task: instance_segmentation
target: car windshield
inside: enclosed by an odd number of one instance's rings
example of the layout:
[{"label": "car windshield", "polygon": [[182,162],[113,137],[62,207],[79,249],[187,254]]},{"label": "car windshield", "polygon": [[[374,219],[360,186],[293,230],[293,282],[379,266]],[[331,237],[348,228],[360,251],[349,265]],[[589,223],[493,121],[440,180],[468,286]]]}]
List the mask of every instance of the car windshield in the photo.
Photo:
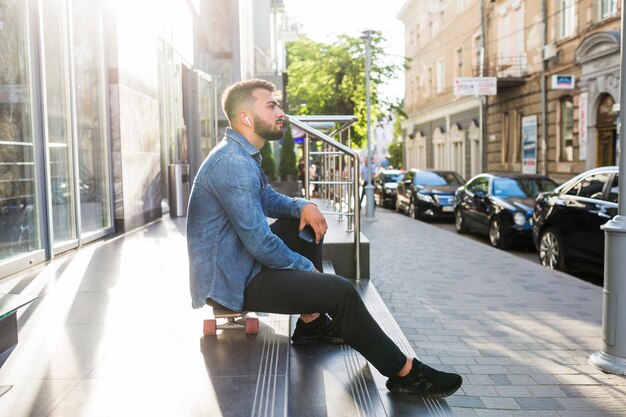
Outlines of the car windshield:
[{"label": "car windshield", "polygon": [[463,179],[457,174],[453,172],[416,172],[415,183],[424,186],[445,186],[450,185],[455,186],[459,186],[463,184]]},{"label": "car windshield", "polygon": [[516,197],[523,198],[536,196],[539,192],[549,191],[553,190],[556,186],[554,182],[548,179],[542,178],[510,178],[500,177],[493,180],[493,195],[499,197]]},{"label": "car windshield", "polygon": [[396,174],[385,174],[384,177],[384,181],[385,183],[392,182],[399,182],[403,175],[402,173],[398,173]]}]

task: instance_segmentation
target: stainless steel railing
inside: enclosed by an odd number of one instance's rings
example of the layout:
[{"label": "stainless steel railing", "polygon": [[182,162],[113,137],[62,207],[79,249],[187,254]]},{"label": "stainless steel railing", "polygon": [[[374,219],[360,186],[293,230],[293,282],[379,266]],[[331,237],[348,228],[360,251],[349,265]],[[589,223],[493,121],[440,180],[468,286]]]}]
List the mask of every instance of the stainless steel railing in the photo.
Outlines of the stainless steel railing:
[{"label": "stainless steel railing", "polygon": [[[321,209],[323,214],[338,216],[338,221],[346,220],[346,231],[354,234],[355,258],[355,279],[360,280],[360,212],[359,189],[359,154],[350,148],[350,128],[358,119],[354,116],[300,116],[286,115],[288,121],[305,132],[304,147],[304,194],[307,199],[311,199],[311,186],[317,189],[317,197],[325,201],[326,207]],[[331,133],[327,134],[320,132],[310,124],[333,123],[336,127]],[[310,178],[311,157],[319,164],[319,178]],[[311,150],[311,141],[314,141],[316,149]],[[317,145],[321,145],[321,149],[317,149]]]}]

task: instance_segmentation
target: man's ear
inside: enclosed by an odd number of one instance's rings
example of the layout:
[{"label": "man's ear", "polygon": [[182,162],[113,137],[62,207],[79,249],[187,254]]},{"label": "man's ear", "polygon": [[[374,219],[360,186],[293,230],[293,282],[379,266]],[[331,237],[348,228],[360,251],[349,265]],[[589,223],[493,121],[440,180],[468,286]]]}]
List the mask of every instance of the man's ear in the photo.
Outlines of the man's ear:
[{"label": "man's ear", "polygon": [[239,115],[240,123],[246,126],[251,127],[251,123],[248,114],[245,112],[243,111],[239,113]]}]

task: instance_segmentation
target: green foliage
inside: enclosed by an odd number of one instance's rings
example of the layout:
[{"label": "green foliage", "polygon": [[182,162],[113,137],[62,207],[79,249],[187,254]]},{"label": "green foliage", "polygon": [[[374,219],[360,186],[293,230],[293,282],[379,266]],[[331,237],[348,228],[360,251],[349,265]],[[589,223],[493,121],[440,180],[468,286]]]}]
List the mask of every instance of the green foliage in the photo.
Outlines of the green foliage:
[{"label": "green foliage", "polygon": [[389,156],[388,160],[391,165],[396,169],[400,169],[404,167],[403,164],[403,159],[404,149],[403,142],[399,141],[398,138],[394,138],[389,145],[388,150]]},{"label": "green foliage", "polygon": [[273,152],[271,147],[270,142],[266,142],[261,150],[262,162],[262,169],[268,178],[268,179],[272,180],[276,174],[276,170],[275,161],[273,156]]},{"label": "green foliage", "polygon": [[281,145],[280,154],[279,173],[281,176],[288,175],[297,175],[298,171],[296,163],[296,156],[294,148],[295,145],[291,129],[292,128],[288,125]]},{"label": "green foliage", "polygon": [[406,119],[406,115],[403,110],[403,103],[399,103],[401,104],[392,110],[394,114],[393,133],[393,139],[388,148],[389,157],[388,160],[393,167],[397,169],[404,168],[403,164],[404,158],[404,148],[403,143],[399,140],[403,135],[401,122]]},{"label": "green foliage", "polygon": [[[363,40],[345,35],[340,35],[335,43],[329,44],[315,42],[303,36],[298,41],[288,44],[287,50],[289,82],[287,86],[287,100],[293,113],[301,115],[356,115],[359,119],[354,128],[352,139],[355,146],[360,146],[366,139],[365,57],[365,46]],[[371,40],[370,102],[371,125],[374,127],[379,117],[387,113],[393,104],[379,100],[378,87],[384,85],[385,81],[391,78],[404,67],[396,63],[399,59],[394,59],[385,53],[385,41],[378,32]]]}]

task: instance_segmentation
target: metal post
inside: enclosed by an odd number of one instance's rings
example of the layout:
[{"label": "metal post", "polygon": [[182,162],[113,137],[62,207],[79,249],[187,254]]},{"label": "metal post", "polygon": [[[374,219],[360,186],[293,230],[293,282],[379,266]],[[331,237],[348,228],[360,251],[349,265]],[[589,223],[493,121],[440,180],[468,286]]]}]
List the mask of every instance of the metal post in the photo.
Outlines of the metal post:
[{"label": "metal post", "polygon": [[[620,152],[619,159],[619,170],[622,174],[619,183],[618,215],[601,227],[605,232],[605,252],[603,314],[603,342],[602,351],[593,353],[588,360],[590,364],[606,372],[617,374],[626,375],[626,302],[626,259],[624,255],[626,251],[626,180],[624,176],[626,169],[626,152]],[[620,104],[626,102],[626,72],[624,48],[626,44],[625,21],[622,13],[621,28],[621,67]],[[626,137],[626,111],[620,111],[620,139]],[[626,0],[622,0],[622,10],[624,10]]]},{"label": "metal post", "polygon": [[542,44],[541,61],[541,80],[540,84],[541,92],[541,109],[542,117],[541,115],[542,125],[541,132],[542,137],[541,142],[541,162],[542,166],[541,173],[543,175],[547,175],[547,111],[546,84],[546,65],[544,57],[547,33],[546,16],[546,0],[542,0],[541,6],[542,22],[542,33],[541,37],[542,39],[541,46]]},{"label": "metal post", "polygon": [[304,170],[304,179],[303,183],[304,189],[304,198],[308,200],[310,199],[310,193],[309,180],[310,182],[309,169],[310,165],[309,163],[310,153],[310,149],[309,136],[307,132],[304,139],[304,159],[305,163]]},{"label": "metal post", "polygon": [[366,88],[366,119],[367,131],[366,135],[367,141],[367,159],[368,163],[367,170],[367,177],[363,180],[368,182],[365,187],[366,205],[366,220],[373,220],[375,216],[374,213],[374,187],[372,183],[372,170],[373,162],[371,149],[370,130],[370,75],[371,45],[372,35],[376,32],[372,30],[365,30],[361,37],[365,42],[365,66]]}]

